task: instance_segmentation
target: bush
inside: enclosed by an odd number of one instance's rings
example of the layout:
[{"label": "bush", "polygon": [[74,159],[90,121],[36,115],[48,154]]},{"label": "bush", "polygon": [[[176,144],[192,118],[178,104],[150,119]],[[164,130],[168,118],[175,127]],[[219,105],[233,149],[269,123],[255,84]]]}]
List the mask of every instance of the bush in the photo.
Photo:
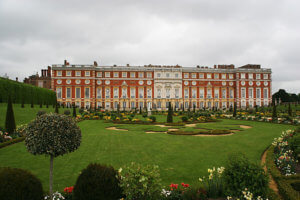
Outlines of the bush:
[{"label": "bush", "polygon": [[117,178],[117,173],[113,167],[97,164],[90,164],[87,168],[83,170],[77,179],[74,189],[74,200],[83,200],[87,199],[92,200],[113,200],[120,199],[122,194],[121,188],[119,186],[119,181]]},{"label": "bush", "polygon": [[237,197],[241,197],[242,191],[246,188],[253,193],[254,197],[260,196],[265,198],[267,193],[268,187],[268,178],[265,173],[261,166],[257,164],[251,163],[249,161],[244,155],[240,153],[241,154],[232,154],[230,155],[226,165],[225,170],[223,175],[224,179],[226,195]]},{"label": "bush", "polygon": [[70,115],[71,111],[70,113],[70,110],[65,110],[64,113],[66,115]]},{"label": "bush", "polygon": [[80,108],[79,111],[79,112],[81,115],[84,111],[84,109]]},{"label": "bush", "polygon": [[42,185],[39,179],[26,170],[13,168],[0,168],[0,199],[11,200],[41,200],[43,197],[43,190]]},{"label": "bush", "polygon": [[37,113],[37,117],[41,116],[42,115],[46,114],[47,113],[43,110],[39,110]]},{"label": "bush", "polygon": [[152,120],[152,122],[156,122],[156,117],[155,116],[151,116],[148,118]]},{"label": "bush", "polygon": [[131,200],[144,199],[151,200],[155,200],[160,199],[161,195],[161,181],[158,166],[149,166],[151,165],[144,166],[138,165],[140,164],[131,163],[131,165],[119,170],[120,174],[120,185],[123,190],[123,193],[126,197],[126,199]]},{"label": "bush", "polygon": [[180,119],[182,119],[182,122],[187,122],[188,121],[188,117],[186,116],[184,116]]}]

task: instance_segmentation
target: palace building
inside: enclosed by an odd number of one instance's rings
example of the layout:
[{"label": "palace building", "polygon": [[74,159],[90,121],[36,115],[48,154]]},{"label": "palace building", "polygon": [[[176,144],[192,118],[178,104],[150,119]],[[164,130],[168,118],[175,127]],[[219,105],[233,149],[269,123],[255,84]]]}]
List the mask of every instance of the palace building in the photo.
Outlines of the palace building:
[{"label": "palace building", "polygon": [[57,94],[57,98],[58,102],[69,106],[73,104],[79,107],[92,108],[100,108],[108,110],[120,109],[130,110],[136,108],[149,108],[157,110],[165,110],[170,102],[175,109],[183,109],[193,108],[200,109],[205,108],[209,109],[214,108],[223,109],[230,108],[236,101],[237,107],[242,108],[260,106],[267,106],[272,102],[271,90],[272,86],[271,69],[265,69],[258,65],[249,64],[237,68],[233,65],[215,65],[211,68],[198,66],[197,67],[167,66],[155,65],[133,66],[128,64],[125,66],[98,66],[97,61],[92,65],[72,65],[65,61],[64,64],[58,64],[52,65],[51,87]]}]

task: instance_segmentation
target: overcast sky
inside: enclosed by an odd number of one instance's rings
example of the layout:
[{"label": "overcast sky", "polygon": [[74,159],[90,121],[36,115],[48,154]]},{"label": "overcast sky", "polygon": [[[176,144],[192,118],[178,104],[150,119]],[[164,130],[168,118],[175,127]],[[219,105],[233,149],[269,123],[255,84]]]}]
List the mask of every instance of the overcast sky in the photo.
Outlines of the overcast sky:
[{"label": "overcast sky", "polygon": [[21,81],[25,77],[40,71],[41,69],[53,64],[62,64],[65,58],[72,64],[91,64],[96,61],[101,65],[123,65],[127,64],[136,65],[152,64],[167,65],[174,65],[178,64],[184,67],[194,67],[198,64],[211,67],[215,64],[233,64],[237,67],[246,64],[261,64],[263,68],[271,68],[273,73],[273,93],[282,87],[289,92],[300,93],[300,0],[168,0],[137,0],[133,1],[127,0],[88,1],[64,0],[0,0],[0,75],[7,73],[12,80],[17,76]]}]

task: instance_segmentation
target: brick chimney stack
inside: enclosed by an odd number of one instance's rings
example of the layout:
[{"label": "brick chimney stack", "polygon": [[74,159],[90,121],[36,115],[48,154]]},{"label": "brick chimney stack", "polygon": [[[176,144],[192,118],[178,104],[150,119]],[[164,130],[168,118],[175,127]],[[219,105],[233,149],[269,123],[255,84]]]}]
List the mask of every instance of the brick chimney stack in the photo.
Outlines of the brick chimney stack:
[{"label": "brick chimney stack", "polygon": [[94,61],[94,66],[97,67],[98,65],[96,61]]},{"label": "brick chimney stack", "polygon": [[18,77],[16,77],[16,82],[18,82]]}]

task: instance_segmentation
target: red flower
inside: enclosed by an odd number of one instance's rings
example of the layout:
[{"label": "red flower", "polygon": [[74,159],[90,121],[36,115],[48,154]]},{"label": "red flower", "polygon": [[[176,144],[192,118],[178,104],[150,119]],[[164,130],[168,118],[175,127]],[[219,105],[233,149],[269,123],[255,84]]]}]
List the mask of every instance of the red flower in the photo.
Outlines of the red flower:
[{"label": "red flower", "polygon": [[171,190],[176,189],[178,189],[178,184],[173,184],[173,182],[170,186]]},{"label": "red flower", "polygon": [[189,184],[181,183],[182,186],[186,188],[189,187]]},{"label": "red flower", "polygon": [[64,192],[68,193],[72,193],[72,192],[74,188],[74,186],[70,186],[72,187],[68,187],[64,188]]}]

